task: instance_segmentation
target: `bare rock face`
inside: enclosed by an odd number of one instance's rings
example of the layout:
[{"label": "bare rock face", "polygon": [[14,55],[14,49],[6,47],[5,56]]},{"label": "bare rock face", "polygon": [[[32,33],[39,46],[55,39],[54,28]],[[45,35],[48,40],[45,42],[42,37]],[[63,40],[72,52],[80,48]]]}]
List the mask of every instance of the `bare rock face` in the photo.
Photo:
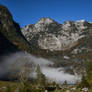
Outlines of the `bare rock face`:
[{"label": "bare rock face", "polygon": [[49,18],[42,18],[35,24],[34,24],[26,26],[22,29],[22,33],[31,45],[39,47],[40,49],[52,51],[65,51],[70,49],[79,44],[80,40],[84,39],[85,38],[89,38],[89,36],[92,36],[92,31],[91,33],[92,27],[92,23],[90,23],[84,20],[81,20],[76,22],[70,21],[64,22],[64,24],[60,24],[53,20]]}]

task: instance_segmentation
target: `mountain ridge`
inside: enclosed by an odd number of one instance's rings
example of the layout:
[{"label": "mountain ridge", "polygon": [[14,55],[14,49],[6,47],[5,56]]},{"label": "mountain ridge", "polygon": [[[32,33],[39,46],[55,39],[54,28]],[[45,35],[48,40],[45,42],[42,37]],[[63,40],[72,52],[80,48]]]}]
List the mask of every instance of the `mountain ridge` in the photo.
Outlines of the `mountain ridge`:
[{"label": "mountain ridge", "polygon": [[74,47],[80,42],[80,40],[91,37],[92,35],[92,31],[91,33],[92,27],[92,23],[88,22],[84,20],[80,20],[76,22],[72,21],[67,21],[62,24],[60,24],[52,19],[50,18],[42,18],[35,24],[29,25],[24,27],[21,31],[24,36],[31,45],[32,46],[33,44],[33,48],[35,45],[35,47],[40,49],[43,50],[48,50],[53,52],[54,51],[65,51]]}]

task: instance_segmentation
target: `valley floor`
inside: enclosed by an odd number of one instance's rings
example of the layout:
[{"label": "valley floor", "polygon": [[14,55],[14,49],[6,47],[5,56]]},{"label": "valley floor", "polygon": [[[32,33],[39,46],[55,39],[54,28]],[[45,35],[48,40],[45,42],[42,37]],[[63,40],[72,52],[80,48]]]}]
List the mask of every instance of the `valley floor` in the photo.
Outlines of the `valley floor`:
[{"label": "valley floor", "polygon": [[[33,86],[35,86],[36,89],[37,89],[36,91],[35,89],[32,89],[32,92],[92,92],[92,88],[91,87],[89,91],[88,90],[86,90],[86,88],[84,90],[80,88],[77,88],[77,86],[76,85],[72,85],[72,86],[68,85],[66,86],[66,85],[65,86],[61,86],[61,88],[58,88],[58,87],[55,90],[52,90],[52,91],[48,91],[49,90],[43,89],[43,91],[42,91],[42,88],[39,87],[40,90],[39,91],[36,84],[35,85],[33,84]],[[19,87],[19,83],[16,82],[9,82],[9,81],[0,81],[0,92],[21,92],[21,91],[17,90],[18,87]],[[31,91],[28,90],[28,91],[23,90],[22,92],[31,92]],[[48,86],[50,88],[50,86]],[[31,88],[30,88],[31,89]],[[37,90],[38,90],[38,91]]]}]

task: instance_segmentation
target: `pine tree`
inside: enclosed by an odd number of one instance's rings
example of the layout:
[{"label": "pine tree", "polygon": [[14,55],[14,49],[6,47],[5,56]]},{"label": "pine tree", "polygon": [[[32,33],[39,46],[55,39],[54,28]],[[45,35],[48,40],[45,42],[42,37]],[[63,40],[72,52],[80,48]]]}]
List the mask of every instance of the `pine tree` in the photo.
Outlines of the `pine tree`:
[{"label": "pine tree", "polygon": [[86,76],[83,75],[81,81],[80,86],[81,88],[85,87],[89,87],[88,80],[87,82]]},{"label": "pine tree", "polygon": [[37,67],[36,74],[37,72],[37,83],[43,85],[45,85],[46,81],[46,77],[45,76],[42,72],[39,64]]}]

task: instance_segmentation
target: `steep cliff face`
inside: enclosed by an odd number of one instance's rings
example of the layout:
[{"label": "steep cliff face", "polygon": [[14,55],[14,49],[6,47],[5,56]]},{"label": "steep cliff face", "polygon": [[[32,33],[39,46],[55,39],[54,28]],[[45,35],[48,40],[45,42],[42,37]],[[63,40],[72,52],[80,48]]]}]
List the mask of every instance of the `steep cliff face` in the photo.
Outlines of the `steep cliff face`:
[{"label": "steep cliff face", "polygon": [[35,24],[25,26],[22,30],[22,33],[28,41],[29,43],[35,47],[37,47],[43,50],[54,51],[66,51],[73,48],[79,44],[80,45],[81,45],[80,42],[84,43],[84,39],[86,39],[86,40],[90,38],[91,40],[92,36],[92,23],[90,23],[84,20],[81,20],[76,22],[70,21],[64,22],[64,24],[60,24],[53,20],[49,18],[42,18]]},{"label": "steep cliff face", "polygon": [[[0,6],[0,45],[1,51],[0,49],[1,52],[0,53],[4,51],[3,50],[7,50],[6,51],[10,48],[12,48],[13,45],[16,47],[17,47],[17,49],[26,51],[30,51],[30,47],[26,40],[21,33],[20,27],[19,24],[14,21],[11,14],[7,8],[5,6],[1,5]],[[6,46],[6,48],[2,50],[2,49],[4,45],[5,48]],[[12,46],[10,45],[11,43],[12,45]]]}]

